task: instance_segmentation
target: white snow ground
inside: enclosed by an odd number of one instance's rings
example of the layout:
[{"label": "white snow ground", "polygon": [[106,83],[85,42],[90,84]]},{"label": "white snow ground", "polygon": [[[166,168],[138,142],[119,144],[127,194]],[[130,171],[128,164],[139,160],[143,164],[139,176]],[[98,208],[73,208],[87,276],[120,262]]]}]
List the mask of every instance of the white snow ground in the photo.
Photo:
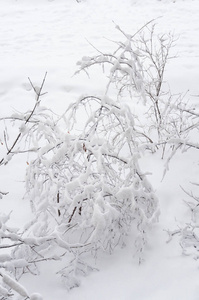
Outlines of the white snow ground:
[{"label": "white snow ground", "polygon": [[[167,68],[166,78],[173,93],[184,92],[188,91],[189,98],[198,99],[191,96],[199,94],[198,82],[199,78],[199,0],[162,0],[85,0],[78,4],[75,0],[0,0],[0,115],[7,115],[15,109],[22,111],[30,107],[34,100],[32,92],[28,91],[28,76],[36,84],[40,83],[45,72],[48,72],[45,88],[48,93],[42,103],[51,107],[59,114],[72,101],[84,93],[92,92],[96,94],[104,91],[103,77],[88,80],[84,75],[71,77],[77,68],[75,64],[82,56],[96,54],[95,50],[88,42],[92,43],[95,47],[103,51],[109,51],[115,47],[108,39],[115,40],[120,40],[121,34],[115,29],[113,21],[122,27],[126,32],[133,33],[151,19],[158,18],[156,22],[160,32],[172,31],[179,38],[173,51],[179,55],[176,59],[171,61]],[[166,244],[167,236],[165,229],[173,229],[190,217],[188,212],[182,201],[185,197],[179,185],[189,187],[189,182],[197,181],[199,173],[197,150],[183,154],[178,153],[171,163],[170,169],[162,183],[163,164],[155,156],[153,161],[143,157],[141,161],[142,169],[152,171],[151,180],[159,198],[161,210],[160,222],[156,226],[151,234],[150,244],[145,254],[146,260],[142,265],[138,266],[131,251],[131,241],[125,249],[115,251],[114,255],[110,256],[106,254],[102,255],[97,262],[100,272],[95,272],[82,279],[81,287],[68,292],[54,274],[55,266],[48,263],[41,271],[41,275],[37,277],[28,276],[21,279],[28,291],[41,293],[45,300],[102,300],[146,300],[199,300],[199,263],[190,257],[183,256],[177,240]],[[29,204],[22,200],[24,191],[23,186],[24,162],[22,158],[18,158],[14,160],[16,167],[13,175],[13,165],[0,170],[1,182],[5,190],[9,190],[10,194],[1,201],[1,206],[6,213],[13,209],[12,222],[18,227],[28,220]]]}]

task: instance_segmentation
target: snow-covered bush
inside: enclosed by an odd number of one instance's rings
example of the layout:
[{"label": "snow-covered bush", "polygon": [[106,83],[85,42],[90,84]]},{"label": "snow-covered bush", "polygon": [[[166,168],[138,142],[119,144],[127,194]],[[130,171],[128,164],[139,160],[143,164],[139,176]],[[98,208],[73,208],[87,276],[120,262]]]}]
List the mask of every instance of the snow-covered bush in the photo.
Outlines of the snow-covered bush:
[{"label": "snow-covered bush", "polygon": [[133,35],[125,33],[117,24],[116,29],[120,31],[124,37],[124,41],[114,42],[117,46],[116,50],[112,53],[104,53],[100,51],[98,55],[90,57],[85,55],[78,63],[79,69],[76,73],[84,71],[88,74],[90,68],[95,65],[103,66],[103,70],[108,79],[108,83],[104,94],[115,93],[118,99],[125,98],[130,96],[133,109],[135,116],[135,130],[140,133],[139,138],[137,141],[142,149],[151,149],[153,152],[161,148],[163,158],[166,146],[171,149],[178,148],[186,141],[193,124],[193,119],[188,112],[189,110],[183,95],[172,95],[167,85],[164,81],[165,72],[167,64],[172,57],[170,53],[175,41],[174,35],[170,34],[159,34],[154,24],[154,21],[150,21]]},{"label": "snow-covered bush", "polygon": [[[54,246],[64,249],[74,257],[70,263],[60,272],[61,276],[67,280],[66,285],[70,288],[78,285],[78,279],[74,276],[85,272],[85,268],[90,268],[81,257],[86,253],[96,253],[100,250],[112,253],[115,247],[124,245],[129,231],[134,228],[136,245],[134,251],[139,253],[138,257],[141,261],[144,248],[147,241],[147,232],[153,222],[158,220],[158,202],[152,188],[145,175],[140,171],[138,162],[139,154],[135,140],[134,119],[128,107],[119,104],[107,97],[101,98],[90,96],[85,96],[69,107],[64,115],[65,125],[56,122],[52,124],[52,118],[45,118],[49,128],[47,142],[38,152],[38,157],[29,164],[27,171],[27,194],[31,201],[32,208],[35,213],[35,220],[30,225],[29,229],[37,237],[44,237],[54,242]],[[43,125],[41,134],[47,136]]]},{"label": "snow-covered bush", "polygon": [[[65,117],[68,121],[67,126],[58,131],[58,126],[51,130],[51,135],[48,139],[48,143],[38,151],[38,158],[32,161],[27,170],[27,188],[31,202],[39,223],[34,224],[34,233],[38,236],[43,236],[47,234],[54,234],[55,227],[65,242],[86,245],[91,250],[100,248],[112,252],[116,245],[123,243],[133,222],[145,243],[146,227],[157,218],[157,212],[158,208],[157,201],[152,189],[145,176],[139,169],[138,161],[139,153],[134,139],[137,134],[135,130],[133,117],[128,107],[122,107],[117,103],[106,96],[102,99],[91,96],[82,98],[68,108]],[[42,132],[46,134],[43,127]],[[85,120],[83,117],[85,112]]]},{"label": "snow-covered bush", "polygon": [[[79,285],[79,274],[86,275],[92,268],[85,259],[85,255],[95,255],[99,251],[107,251],[111,254],[115,247],[124,245],[129,232],[133,229],[135,236],[135,250],[140,260],[147,240],[147,232],[151,224],[158,219],[158,202],[146,177],[138,167],[139,151],[136,140],[140,134],[134,129],[134,118],[128,107],[107,97],[85,96],[70,105],[62,117],[57,117],[49,110],[41,106],[42,89],[45,81],[46,74],[40,88],[36,88],[30,80],[36,96],[36,101],[32,110],[24,114],[13,115],[9,118],[4,118],[4,121],[20,122],[19,132],[9,148],[7,141],[7,135],[4,133],[4,142],[7,148],[5,155],[0,161],[1,165],[6,165],[14,155],[24,152],[33,152],[33,160],[28,163],[26,179],[26,196],[30,201],[34,217],[24,228],[21,234],[16,231],[5,235],[6,226],[2,232],[1,238],[10,240],[12,250],[9,257],[5,256],[1,266],[2,269],[9,267],[8,273],[1,272],[2,281],[1,289],[6,293],[6,297],[12,297],[12,291],[17,292],[23,297],[29,297],[25,290],[17,281],[26,273],[38,274],[37,264],[43,261],[59,260],[65,257],[70,258],[63,269],[57,272],[64,280],[67,287],[71,288]],[[1,244],[3,250],[8,246]],[[7,194],[1,191],[1,195]],[[10,279],[4,281],[4,277]],[[7,293],[5,286],[8,286]]]}]

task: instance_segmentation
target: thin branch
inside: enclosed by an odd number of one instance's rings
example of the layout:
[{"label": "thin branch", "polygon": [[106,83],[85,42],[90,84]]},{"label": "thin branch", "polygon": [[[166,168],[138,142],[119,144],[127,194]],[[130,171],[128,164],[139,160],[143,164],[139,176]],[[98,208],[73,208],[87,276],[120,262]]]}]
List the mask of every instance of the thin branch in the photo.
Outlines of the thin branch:
[{"label": "thin branch", "polygon": [[25,243],[22,242],[20,243],[13,244],[9,245],[8,244],[2,245],[0,245],[0,249],[5,249],[14,247],[19,246]]},{"label": "thin branch", "polygon": [[[37,91],[36,90],[31,81],[30,78],[28,78],[32,86],[33,87],[36,94],[37,95],[35,104],[29,116],[25,122],[25,126],[27,124],[33,115],[35,111],[37,106],[38,106],[40,97],[45,94],[41,94],[46,78],[47,74],[47,72],[46,72],[43,79],[39,92]],[[15,147],[19,140],[22,135],[22,134],[20,131],[16,138],[14,142],[10,148],[9,149],[6,143],[7,150],[7,155],[9,155]],[[0,161],[0,165],[2,165],[5,159],[3,157]],[[6,140],[4,141],[6,142]]]}]

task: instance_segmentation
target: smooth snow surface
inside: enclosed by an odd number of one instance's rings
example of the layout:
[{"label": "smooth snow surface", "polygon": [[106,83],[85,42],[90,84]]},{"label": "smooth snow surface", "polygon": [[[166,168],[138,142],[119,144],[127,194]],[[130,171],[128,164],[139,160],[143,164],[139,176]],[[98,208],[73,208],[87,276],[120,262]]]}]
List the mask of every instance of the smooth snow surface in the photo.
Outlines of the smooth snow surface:
[{"label": "smooth snow surface", "polygon": [[[0,112],[1,116],[9,115],[12,111],[24,111],[33,105],[34,101],[32,92],[29,85],[28,76],[37,86],[41,83],[44,73],[48,72],[45,89],[48,93],[43,100],[43,105],[49,106],[57,113],[61,113],[69,103],[85,93],[99,94],[104,92],[105,77],[100,71],[89,80],[85,75],[72,76],[77,69],[76,62],[84,56],[96,54],[96,48],[105,52],[111,52],[116,46],[110,41],[120,41],[121,33],[114,28],[116,23],[126,32],[132,34],[149,21],[156,18],[157,28],[161,33],[172,32],[177,37],[176,46],[172,50],[173,54],[178,56],[168,64],[165,79],[168,83],[173,93],[187,92],[189,97],[199,101],[195,96],[199,95],[199,0],[122,0],[82,0],[81,4],[73,0],[0,0],[0,105]],[[111,300],[199,300],[199,264],[191,257],[182,255],[181,248],[176,239],[167,244],[167,229],[176,229],[181,222],[189,222],[190,216],[188,211],[183,202],[185,196],[179,185],[189,188],[189,183],[198,181],[199,176],[198,159],[198,151],[182,154],[178,153],[170,165],[170,169],[162,183],[161,181],[164,167],[159,158],[155,156],[153,161],[144,157],[139,161],[143,170],[153,172],[149,179],[157,193],[160,202],[161,212],[160,220],[151,233],[150,244],[146,250],[144,263],[139,267],[131,251],[131,238],[125,249],[118,250],[111,256],[104,254],[99,257],[96,264],[100,271],[91,273],[88,277],[82,278],[81,286],[69,292],[65,289],[60,280],[55,274],[56,264],[47,264],[42,267],[40,276],[35,277],[31,275],[24,276],[21,281],[25,286],[29,294],[37,293],[34,299],[39,299],[40,293],[44,300]],[[24,192],[23,180],[25,163],[23,158],[18,157],[14,159],[16,173],[13,174],[13,167],[9,166],[0,170],[1,186],[5,191],[10,190],[9,195],[2,200],[1,205],[6,213],[12,211],[12,225],[20,226],[28,221],[29,204],[22,200]]]}]

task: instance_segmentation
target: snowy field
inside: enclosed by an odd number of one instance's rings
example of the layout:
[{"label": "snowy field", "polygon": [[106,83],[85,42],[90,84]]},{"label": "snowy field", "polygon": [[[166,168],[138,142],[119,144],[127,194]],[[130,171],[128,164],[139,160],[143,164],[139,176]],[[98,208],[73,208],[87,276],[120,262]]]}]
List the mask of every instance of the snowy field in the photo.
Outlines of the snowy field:
[{"label": "snowy field", "polygon": [[[7,116],[15,111],[25,111],[34,105],[34,96],[30,88],[28,76],[35,85],[40,85],[46,71],[47,75],[44,91],[48,92],[42,100],[44,105],[52,109],[55,113],[60,114],[67,108],[68,104],[84,94],[104,94],[106,79],[101,72],[94,71],[90,79],[83,74],[73,76],[78,67],[75,63],[85,55],[94,56],[97,49],[103,52],[112,52],[115,48],[113,41],[120,41],[121,33],[115,29],[115,24],[119,25],[125,32],[132,34],[152,19],[156,19],[157,28],[160,33],[172,32],[176,38],[175,47],[172,48],[172,54],[177,57],[168,63],[164,79],[168,84],[173,94],[182,93],[191,101],[198,101],[199,91],[199,0],[122,0],[83,0],[79,3],[73,0],[0,0],[0,55],[1,59],[0,68],[0,117]],[[144,155],[140,160],[141,170],[151,172],[149,179],[158,196],[161,214],[159,220],[150,233],[150,242],[145,251],[145,261],[139,266],[136,260],[131,245],[131,236],[128,240],[127,247],[123,249],[116,249],[113,255],[101,253],[96,262],[96,266],[101,271],[92,273],[82,278],[80,287],[67,291],[59,278],[55,275],[56,269],[56,263],[47,263],[42,265],[40,276],[29,275],[22,277],[21,281],[30,293],[37,292],[41,294],[44,300],[111,300],[198,300],[199,290],[199,263],[190,256],[183,256],[178,237],[167,244],[167,230],[173,230],[190,221],[190,212],[183,201],[186,197],[180,186],[190,189],[190,182],[199,182],[198,150],[190,150],[185,153],[177,152],[170,164],[169,170],[163,180],[164,163],[158,155]],[[27,158],[17,156],[12,162],[0,170],[0,181],[2,189],[10,193],[0,201],[1,211],[8,213],[12,210],[11,225],[19,227],[29,221],[30,211],[29,203],[23,199],[24,193],[24,177]],[[3,123],[0,123],[0,138],[3,139]],[[198,144],[198,135],[194,138]]]}]

